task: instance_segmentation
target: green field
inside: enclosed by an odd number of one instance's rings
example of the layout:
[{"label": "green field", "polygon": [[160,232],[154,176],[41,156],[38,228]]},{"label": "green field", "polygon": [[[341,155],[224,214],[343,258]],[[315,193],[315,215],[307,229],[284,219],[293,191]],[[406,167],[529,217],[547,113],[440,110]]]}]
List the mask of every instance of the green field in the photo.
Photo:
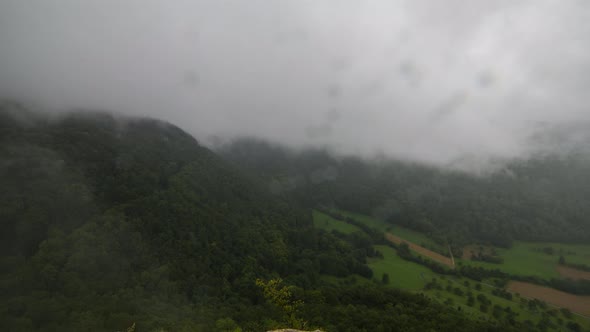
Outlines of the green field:
[{"label": "green field", "polygon": [[368,216],[354,213],[342,210],[335,210],[341,214],[350,217],[362,222],[366,225],[384,232],[389,232],[400,237],[416,244],[421,245],[430,249],[434,249],[438,251],[447,251],[447,249],[435,242],[424,234],[398,225],[394,225],[378,219]]},{"label": "green field", "polygon": [[345,234],[349,234],[360,230],[359,228],[353,225],[347,223],[343,221],[337,220],[323,213],[313,209],[313,222],[315,227],[329,231],[335,230]]},{"label": "green field", "polygon": [[554,248],[558,252],[556,255],[556,259],[558,259],[560,250],[563,253],[567,263],[581,264],[585,265],[590,266],[590,245],[576,244],[545,243],[540,244],[536,244],[537,247],[543,247],[548,246]]},{"label": "green field", "polygon": [[335,211],[345,216],[350,217],[359,221],[363,223],[368,226],[384,232],[392,229],[393,225],[369,216],[354,213],[337,209],[339,210],[335,210]]},{"label": "green field", "polygon": [[[505,272],[512,274],[526,276],[536,276],[547,279],[558,278],[559,275],[556,269],[559,257],[558,251],[561,249],[567,262],[590,265],[590,245],[581,245],[550,243],[541,243],[515,242],[510,249],[497,248],[496,251],[505,261],[501,264],[496,264],[466,260],[458,260],[464,264],[479,266],[493,269],[497,268]],[[548,247],[553,248],[555,252],[552,256],[538,250],[538,249]]]},{"label": "green field", "polygon": [[499,255],[504,260],[502,264],[497,264],[482,262],[467,260],[459,260],[464,264],[484,267],[490,269],[499,269],[509,274],[528,276],[536,276],[547,279],[556,278],[559,276],[556,269],[558,257],[546,255],[542,253],[533,251],[528,244],[517,242],[509,249],[496,249]]},{"label": "green field", "polygon": [[[590,245],[543,242],[536,243],[516,241],[510,249],[495,248],[499,255],[504,260],[502,264],[497,264],[460,259],[456,262],[468,265],[484,267],[490,269],[499,269],[510,274],[525,276],[536,276],[546,279],[559,278],[559,274],[556,269],[560,253],[564,256],[568,263],[590,265]],[[353,218],[371,227],[382,231],[391,233],[416,244],[438,251],[447,250],[422,233],[399,226],[390,224],[372,217],[341,210],[335,210],[340,214]],[[349,233],[359,229],[354,226],[334,219],[320,213],[322,220],[329,219],[333,221],[324,221],[316,224],[317,227],[328,229],[336,229],[345,233]],[[555,253],[551,255],[544,253],[541,249],[551,247]],[[316,214],[314,210],[314,223],[316,219]]]},{"label": "green field", "polygon": [[[513,294],[512,301],[492,294],[494,287],[486,283],[481,283],[462,277],[442,276],[434,273],[424,266],[401,259],[397,254],[396,250],[388,246],[378,245],[374,247],[384,255],[383,259],[372,259],[369,263],[369,267],[374,271],[373,281],[357,276],[345,278],[339,278],[328,276],[322,276],[322,279],[329,283],[342,285],[361,284],[369,282],[380,282],[384,273],[388,273],[390,281],[388,287],[397,288],[423,294],[437,302],[451,306],[475,319],[495,319],[493,315],[493,306],[499,306],[502,310],[499,320],[507,318],[506,307],[516,314],[515,319],[519,321],[530,321],[535,325],[545,317],[559,330],[569,320],[554,307],[548,305],[544,308],[530,309],[524,300]],[[584,330],[590,328],[590,320],[575,315],[570,319],[581,325]],[[482,293],[491,303],[484,312],[480,308],[481,303],[476,297]],[[425,290],[424,286],[435,277],[442,288]],[[475,299],[475,303],[469,306],[468,299],[470,293]],[[460,293],[456,293],[458,288]]]},{"label": "green field", "polygon": [[438,244],[428,237],[422,233],[400,226],[394,225],[390,232],[406,240],[415,244],[420,245],[429,249],[435,249],[435,251],[444,252],[448,252],[448,249],[444,246]]},{"label": "green field", "polygon": [[[383,259],[372,259],[367,263],[374,273],[373,281],[359,277],[344,279],[322,276],[327,282],[345,284],[371,282],[380,282],[386,272],[389,276],[389,287],[402,289],[423,294],[438,302],[450,305],[476,319],[493,319],[493,309],[495,305],[503,308],[499,319],[505,319],[508,309],[516,314],[515,319],[522,321],[529,321],[536,324],[544,318],[550,320],[556,329],[562,329],[568,319],[555,308],[548,306],[531,310],[523,299],[514,295],[512,301],[492,294],[493,286],[464,278],[437,275],[424,266],[404,260],[398,256],[395,249],[385,245],[376,245],[375,249],[383,253]],[[515,242],[511,249],[496,248],[497,253],[505,260],[501,265],[460,259],[460,263],[501,270],[511,274],[529,276],[531,275],[549,279],[559,277],[556,268],[560,253],[564,255],[566,261],[572,263],[590,265],[590,245],[574,245],[568,244]],[[392,225],[371,217],[339,210],[342,215],[354,218],[368,226],[386,232],[390,232],[413,243],[437,248],[442,247],[423,234],[397,225]],[[334,219],[318,211],[314,211],[314,223],[317,227],[329,230],[338,230],[344,233],[359,231],[357,227]],[[481,303],[477,299],[473,305],[468,305],[468,293],[475,297],[482,293],[491,303],[484,313],[480,307]],[[435,277],[442,286],[442,289],[425,290],[424,286]],[[574,315],[573,319],[585,329],[590,328],[590,320]],[[553,247],[553,255],[543,252],[543,248]],[[449,291],[446,286],[452,286]],[[475,288],[479,283],[479,289]]]},{"label": "green field", "polygon": [[[433,289],[422,292],[437,302],[443,303],[451,298],[453,307],[461,308],[461,311],[475,318],[488,319],[493,317],[492,313],[494,305],[500,306],[503,311],[502,315],[504,315],[508,306],[512,312],[516,313],[516,320],[523,321],[529,320],[536,325],[544,316],[559,328],[564,328],[559,321],[566,322],[568,319],[556,308],[548,305],[544,308],[538,308],[531,310],[521,298],[513,294],[512,300],[506,299],[492,294],[493,287],[485,283],[480,283],[464,278],[448,277],[431,274],[430,279],[434,276],[443,287],[443,290]],[[479,294],[483,294],[491,303],[485,312],[479,309],[481,304],[477,299],[472,306],[468,306],[468,294],[472,294],[475,299]],[[581,325],[585,329],[590,328],[590,320],[574,315],[571,319]],[[454,291],[457,287],[463,294],[458,296]],[[446,286],[451,286],[452,291],[447,291]],[[480,289],[475,288],[479,283]]]},{"label": "green field", "polygon": [[[502,320],[505,316],[507,307],[516,314],[516,319],[520,321],[530,320],[536,325],[544,316],[549,318],[551,322],[557,326],[561,326],[560,318],[562,322],[568,321],[562,314],[549,305],[543,309],[530,310],[520,297],[514,295],[512,301],[492,294],[494,287],[485,283],[479,283],[469,279],[463,278],[437,275],[421,265],[406,261],[400,258],[394,249],[388,246],[374,246],[383,254],[384,258],[372,260],[369,264],[374,273],[374,280],[380,281],[383,273],[388,273],[390,277],[390,282],[388,286],[407,290],[424,294],[437,302],[449,304],[448,300],[452,301],[452,306],[476,319],[493,319],[493,305],[501,306],[502,310]],[[476,300],[474,305],[468,305],[468,293],[475,298],[482,293],[491,303],[485,312],[480,311],[480,302]],[[424,290],[425,284],[433,279],[437,279],[443,289]],[[590,321],[575,315],[572,319],[585,328],[590,328]],[[364,278],[362,281],[356,280],[340,281],[349,283],[368,282]],[[460,289],[461,295],[455,294],[455,289]],[[452,290],[446,290],[447,286],[451,286]],[[475,287],[479,284],[479,290]],[[542,312],[554,312],[551,314]]]},{"label": "green field", "polygon": [[380,281],[384,273],[388,274],[390,278],[390,286],[397,288],[409,290],[418,290],[423,288],[426,282],[423,277],[432,273],[428,268],[418,264],[404,260],[398,256],[396,250],[388,246],[382,245],[378,245],[374,247],[383,254],[384,258],[372,260],[368,265],[374,271],[374,278]]}]

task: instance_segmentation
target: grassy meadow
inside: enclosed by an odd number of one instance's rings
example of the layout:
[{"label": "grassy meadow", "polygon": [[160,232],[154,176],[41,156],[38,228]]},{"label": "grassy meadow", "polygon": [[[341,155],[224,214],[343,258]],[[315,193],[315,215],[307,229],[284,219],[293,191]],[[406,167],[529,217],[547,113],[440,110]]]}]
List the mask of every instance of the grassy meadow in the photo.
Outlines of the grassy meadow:
[{"label": "grassy meadow", "polygon": [[348,234],[361,230],[355,226],[339,220],[333,218],[317,210],[313,210],[313,222],[315,227],[331,232],[333,229],[342,233]]},{"label": "grassy meadow", "polygon": [[379,245],[374,247],[383,254],[384,258],[382,259],[375,259],[369,262],[369,267],[373,270],[374,278],[380,281],[382,277],[386,272],[389,276],[389,286],[402,289],[411,290],[419,290],[423,288],[426,282],[424,278],[432,273],[429,269],[419,264],[404,260],[398,256],[396,250],[386,245]]},{"label": "grassy meadow", "polygon": [[381,220],[368,216],[360,214],[350,212],[338,209],[339,210],[334,210],[344,216],[352,218],[357,220],[363,223],[368,226],[384,232],[390,230],[393,225]]},{"label": "grassy meadow", "polygon": [[[546,279],[559,278],[559,274],[556,269],[558,264],[560,250],[564,255],[566,262],[572,263],[590,265],[590,245],[563,244],[543,242],[535,243],[518,241],[514,243],[510,249],[497,248],[498,255],[503,259],[503,264],[497,264],[467,260],[459,260],[461,263],[489,268],[493,269],[497,268],[505,272],[516,275],[529,276],[537,276]],[[554,254],[549,254],[543,252],[542,248],[553,248]]]},{"label": "grassy meadow", "polygon": [[[570,319],[578,323],[585,329],[590,328],[590,320],[573,314],[570,318],[557,308],[550,305],[544,305],[544,307],[530,307],[526,299],[524,299],[513,293],[512,299],[504,298],[493,294],[494,287],[486,283],[480,283],[464,278],[441,276],[430,273],[429,279],[436,278],[438,283],[442,289],[433,289],[421,291],[426,295],[436,301],[452,305],[458,309],[475,318],[484,319],[494,319],[494,306],[498,306],[502,309],[498,319],[506,319],[508,310],[515,314],[515,319],[519,321],[529,321],[536,325],[541,319],[547,319],[556,327],[553,329],[563,329],[566,321]],[[477,296],[481,294],[490,302],[482,307],[482,303]],[[469,298],[471,296],[476,300],[469,305]]]},{"label": "grassy meadow", "polygon": [[431,248],[445,251],[447,249],[438,244],[424,234],[398,225],[394,225],[373,217],[341,210],[335,210],[341,214],[350,217],[362,222],[366,225],[384,232],[389,232],[416,244]]}]

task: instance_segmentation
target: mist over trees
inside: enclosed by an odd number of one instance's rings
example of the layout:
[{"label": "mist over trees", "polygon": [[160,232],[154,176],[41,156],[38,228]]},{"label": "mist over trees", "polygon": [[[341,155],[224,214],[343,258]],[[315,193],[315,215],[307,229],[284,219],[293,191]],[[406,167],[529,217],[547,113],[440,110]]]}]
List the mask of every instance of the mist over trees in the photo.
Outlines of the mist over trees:
[{"label": "mist over trees", "polygon": [[443,243],[447,241],[460,246],[476,241],[507,248],[513,240],[556,241],[586,243],[590,242],[590,225],[587,221],[590,210],[585,198],[590,196],[590,183],[582,181],[590,171],[590,155],[585,151],[574,151],[568,154],[550,154],[531,159],[511,162],[502,169],[487,175],[477,175],[399,161],[338,157],[324,150],[293,150],[256,139],[241,139],[220,147],[218,152],[228,160],[257,174],[274,192],[289,193],[308,206],[329,206],[373,216],[426,233]]},{"label": "mist over trees", "polygon": [[[117,331],[132,326],[138,331],[214,331],[229,328],[256,331],[279,327],[292,321],[293,314],[302,325],[341,331],[357,331],[362,328],[377,329],[387,326],[396,326],[415,331],[438,327],[455,331],[481,329],[509,331],[517,326],[495,327],[489,323],[475,321],[421,296],[384,288],[379,281],[362,287],[329,285],[319,278],[320,274],[344,277],[355,274],[370,278],[373,272],[366,266],[367,255],[375,254],[368,236],[330,233],[313,228],[310,213],[300,203],[286,196],[274,195],[256,177],[247,175],[201,146],[190,136],[170,124],[150,119],[117,118],[105,113],[69,113],[54,119],[4,105],[0,113],[0,184],[0,215],[3,229],[0,262],[1,287],[0,328],[6,331]],[[281,277],[288,286],[292,301],[305,304],[299,310],[286,312],[265,297],[256,280],[274,280]]]}]

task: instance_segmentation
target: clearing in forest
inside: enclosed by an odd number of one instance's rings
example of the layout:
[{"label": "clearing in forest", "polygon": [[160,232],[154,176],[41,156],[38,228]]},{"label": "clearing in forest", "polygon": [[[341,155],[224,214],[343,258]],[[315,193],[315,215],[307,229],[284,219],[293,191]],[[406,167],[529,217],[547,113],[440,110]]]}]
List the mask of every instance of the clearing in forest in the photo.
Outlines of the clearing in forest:
[{"label": "clearing in forest", "polygon": [[408,244],[409,248],[414,251],[439,263],[443,264],[449,267],[454,268],[453,262],[452,262],[451,258],[447,257],[435,252],[401,238],[395,235],[390,233],[386,233],[385,236],[387,240],[397,245],[398,245],[404,242]]},{"label": "clearing in forest", "polygon": [[529,283],[517,281],[511,281],[508,285],[507,289],[512,292],[519,293],[522,297],[534,298],[559,307],[566,308],[572,311],[585,316],[590,316],[590,296],[583,296],[570,294],[550,288]]},{"label": "clearing in forest", "polygon": [[357,226],[350,224],[344,221],[335,219],[328,215],[316,210],[313,210],[313,222],[315,227],[319,228],[324,229],[330,232],[334,230],[338,231],[345,234],[348,234],[356,232],[361,230]]}]

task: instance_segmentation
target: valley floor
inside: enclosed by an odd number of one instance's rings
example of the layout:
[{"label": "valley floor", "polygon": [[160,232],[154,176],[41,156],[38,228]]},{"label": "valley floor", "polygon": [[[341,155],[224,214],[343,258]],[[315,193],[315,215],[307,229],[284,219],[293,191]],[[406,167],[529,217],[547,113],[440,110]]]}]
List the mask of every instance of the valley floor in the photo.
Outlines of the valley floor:
[{"label": "valley floor", "polygon": [[[369,261],[369,266],[374,272],[374,282],[382,282],[383,276],[387,274],[388,286],[421,293],[436,301],[453,306],[476,319],[502,319],[514,316],[519,320],[537,323],[548,318],[557,326],[568,320],[575,321],[586,329],[590,329],[590,296],[580,296],[525,282],[510,281],[505,289],[496,287],[489,282],[478,282],[462,277],[444,276],[435,273],[425,266],[402,259],[397,253],[396,249],[386,245],[378,245],[374,248],[384,255],[382,259],[374,258]],[[557,262],[558,255],[543,253],[542,248],[552,248],[579,263],[586,263],[585,255],[590,251],[590,246],[549,243],[533,243],[517,242],[512,249],[493,248],[505,259],[502,264],[473,261],[464,256],[457,260],[460,264],[503,270],[520,275],[534,275],[552,278],[567,274],[585,278],[586,272],[561,266]],[[383,231],[386,239],[396,245],[406,242],[414,254],[423,256],[448,267],[453,267],[451,258],[442,255],[412,241],[420,241],[434,247],[424,235],[398,226],[386,225],[381,221],[365,216],[339,211],[349,217],[354,216],[356,220],[362,220],[365,224]],[[348,233],[362,230],[344,221],[332,218],[325,214],[315,211],[314,216],[316,227]],[[561,312],[560,307],[577,314],[573,316]],[[542,301],[539,308],[531,299],[536,299]],[[338,278],[329,280],[338,283]]]},{"label": "valley floor", "polygon": [[585,317],[590,318],[590,296],[580,296],[567,293],[547,287],[537,285],[529,283],[517,281],[512,281],[508,284],[507,288],[510,292],[517,293],[523,297],[537,299],[562,308],[566,308]]}]

